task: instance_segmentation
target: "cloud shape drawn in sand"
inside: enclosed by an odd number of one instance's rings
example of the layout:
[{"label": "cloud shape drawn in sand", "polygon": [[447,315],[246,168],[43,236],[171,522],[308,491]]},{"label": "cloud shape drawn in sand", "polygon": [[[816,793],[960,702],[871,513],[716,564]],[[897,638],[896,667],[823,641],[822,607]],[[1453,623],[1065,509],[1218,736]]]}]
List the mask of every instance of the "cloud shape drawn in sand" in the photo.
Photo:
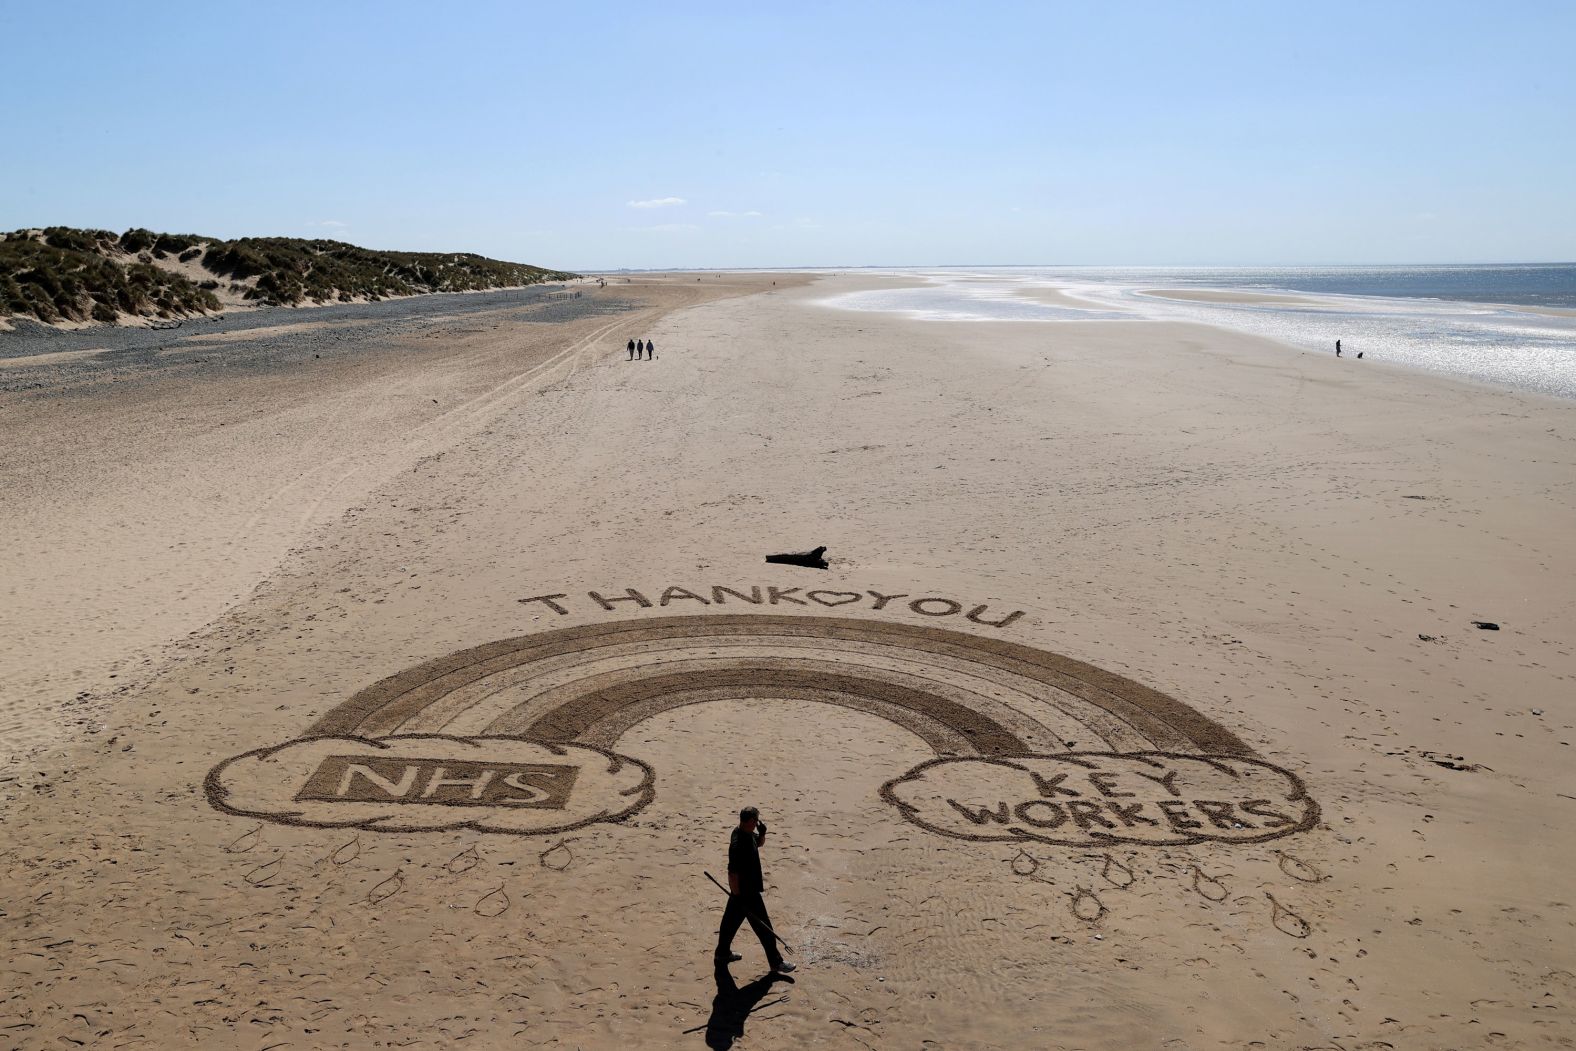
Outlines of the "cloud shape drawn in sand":
[{"label": "cloud shape drawn in sand", "polygon": [[1319,810],[1296,775],[1263,761],[1239,756],[1212,756],[1157,752],[1121,753],[1071,752],[1006,758],[953,758],[930,760],[882,786],[881,796],[912,822],[934,833],[976,841],[1034,841],[1070,847],[1096,847],[1112,844],[1181,845],[1212,841],[1235,843],[1261,842],[1308,829],[1318,820]]},{"label": "cloud shape drawn in sand", "polygon": [[208,774],[204,788],[210,803],[222,811],[286,824],[406,832],[470,829],[485,832],[530,835],[562,832],[596,822],[621,820],[646,807],[654,797],[654,774],[645,762],[580,744],[549,744],[513,737],[468,737],[420,734],[383,737],[329,736],[303,738],[251,752],[220,763]]}]

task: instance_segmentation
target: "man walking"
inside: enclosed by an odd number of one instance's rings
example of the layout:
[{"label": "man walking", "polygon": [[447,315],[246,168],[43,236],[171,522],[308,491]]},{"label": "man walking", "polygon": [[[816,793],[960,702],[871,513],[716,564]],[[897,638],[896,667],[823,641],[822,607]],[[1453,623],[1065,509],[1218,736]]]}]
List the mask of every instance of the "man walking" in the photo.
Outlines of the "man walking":
[{"label": "man walking", "polygon": [[648,339],[646,342],[646,356],[647,360],[651,360],[654,356],[654,342]]},{"label": "man walking", "polygon": [[634,339],[629,339],[627,346],[627,356],[626,360],[633,360],[634,358],[636,346]]},{"label": "man walking", "polygon": [[742,958],[731,951],[732,940],[744,920],[748,920],[765,951],[772,971],[785,974],[794,970],[796,965],[783,960],[772,931],[762,895],[764,887],[758,851],[766,836],[766,824],[760,821],[757,808],[750,806],[740,811],[739,824],[731,833],[728,861],[728,884],[730,895],[721,923],[715,961],[720,967]]}]

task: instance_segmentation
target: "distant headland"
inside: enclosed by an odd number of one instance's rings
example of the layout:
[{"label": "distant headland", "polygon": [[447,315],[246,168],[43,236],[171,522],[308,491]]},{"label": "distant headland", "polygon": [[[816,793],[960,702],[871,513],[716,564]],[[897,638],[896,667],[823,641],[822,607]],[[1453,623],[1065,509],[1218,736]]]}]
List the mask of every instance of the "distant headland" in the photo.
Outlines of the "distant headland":
[{"label": "distant headland", "polygon": [[338,241],[279,237],[252,237],[229,240],[192,234],[161,234],[137,227],[118,234],[104,230],[46,227],[0,233],[0,324],[17,317],[67,328],[93,324],[138,325],[258,306],[297,306],[366,301],[423,294],[508,288],[575,278],[576,274],[465,253],[375,251]]}]

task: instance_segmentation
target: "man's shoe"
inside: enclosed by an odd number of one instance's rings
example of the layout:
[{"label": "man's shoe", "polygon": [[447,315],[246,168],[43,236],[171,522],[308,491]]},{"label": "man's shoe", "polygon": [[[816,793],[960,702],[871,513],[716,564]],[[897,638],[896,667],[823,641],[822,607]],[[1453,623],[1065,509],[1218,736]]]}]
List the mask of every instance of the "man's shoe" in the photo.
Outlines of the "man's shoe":
[{"label": "man's shoe", "polygon": [[796,964],[786,961],[780,961],[772,966],[772,972],[786,974],[796,970]]},{"label": "man's shoe", "polygon": [[741,961],[742,956],[736,953],[723,953],[719,952],[714,954],[714,961],[719,964],[723,964]]}]

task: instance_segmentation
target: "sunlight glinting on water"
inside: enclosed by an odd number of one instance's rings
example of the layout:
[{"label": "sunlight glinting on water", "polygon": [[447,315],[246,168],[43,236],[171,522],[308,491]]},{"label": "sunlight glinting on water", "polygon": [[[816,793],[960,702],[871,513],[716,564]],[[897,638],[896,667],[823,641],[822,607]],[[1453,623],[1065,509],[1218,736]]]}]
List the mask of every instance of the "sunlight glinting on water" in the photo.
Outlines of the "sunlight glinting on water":
[{"label": "sunlight glinting on water", "polygon": [[[1455,300],[1331,294],[1278,288],[1269,281],[1284,272],[1258,272],[1266,280],[1254,283],[1255,271],[1232,271],[1229,281],[1193,269],[1023,269],[991,270],[891,270],[871,273],[923,281],[918,287],[864,290],[829,297],[820,302],[837,309],[899,313],[920,320],[963,322],[1003,321],[1034,322],[1138,320],[1186,322],[1213,325],[1272,339],[1296,349],[1331,353],[1338,338],[1347,353],[1508,387],[1576,399],[1576,316],[1551,316],[1528,309]],[[1165,290],[1202,289],[1273,294],[1305,302],[1224,303],[1168,299],[1152,293]],[[1035,292],[1054,290],[1088,308],[1036,302]]]}]

